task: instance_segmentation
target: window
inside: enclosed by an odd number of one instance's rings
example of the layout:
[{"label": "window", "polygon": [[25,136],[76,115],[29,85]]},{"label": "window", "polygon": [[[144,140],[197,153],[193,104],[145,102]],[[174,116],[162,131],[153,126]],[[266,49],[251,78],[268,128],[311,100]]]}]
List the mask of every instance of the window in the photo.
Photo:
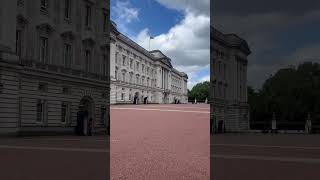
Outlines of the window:
[{"label": "window", "polygon": [[133,78],[133,74],[131,72],[130,77],[130,82],[132,82]]},{"label": "window", "polygon": [[124,99],[125,94],[123,93],[121,93],[121,100],[125,100]]},{"label": "window", "polygon": [[136,62],[136,70],[139,71],[139,62]]},{"label": "window", "polygon": [[132,94],[129,94],[129,100],[132,100]]},{"label": "window", "polygon": [[69,88],[67,87],[63,87],[62,90],[63,94],[69,94],[70,92]]},{"label": "window", "polygon": [[86,27],[90,27],[91,25],[91,6],[87,5],[86,8],[86,17],[85,15],[86,19],[85,17],[85,23]]},{"label": "window", "polygon": [[91,52],[88,50],[86,50],[85,53],[85,71],[88,72],[90,71],[91,55]]},{"label": "window", "polygon": [[118,73],[116,69],[115,74],[115,79],[118,79]]},{"label": "window", "polygon": [[117,51],[116,53],[115,57],[116,56],[115,60],[115,64],[118,64],[118,57],[119,53]]},{"label": "window", "polygon": [[125,81],[125,73],[123,71],[122,76],[122,81]]},{"label": "window", "polygon": [[109,22],[108,14],[107,13],[103,13],[103,32],[107,32],[108,28],[108,20]]},{"label": "window", "polygon": [[42,100],[38,100],[37,103],[37,113],[36,122],[38,123],[42,123],[44,122],[45,114],[45,110],[46,112],[45,107],[45,102]]},{"label": "window", "polygon": [[130,59],[130,67],[132,70],[133,60],[133,59]]},{"label": "window", "polygon": [[126,56],[123,56],[123,61],[122,65],[125,66],[126,64]]},{"label": "window", "polygon": [[227,66],[228,65],[224,64],[223,71],[223,76],[225,80],[226,78],[226,72]]},{"label": "window", "polygon": [[139,84],[139,77],[136,77],[136,84]]},{"label": "window", "polygon": [[104,76],[105,76],[109,75],[107,73],[107,56],[105,55],[103,55],[102,64],[102,72]]},{"label": "window", "polygon": [[71,0],[65,0],[65,8],[64,15],[66,19],[70,19],[71,13]]},{"label": "window", "polygon": [[48,6],[48,0],[41,0],[41,9],[43,10],[47,10]]},{"label": "window", "polygon": [[49,62],[48,61],[48,38],[44,37],[40,37],[40,62],[45,63]]},{"label": "window", "polygon": [[69,122],[70,107],[69,106],[67,103],[62,103],[61,108],[61,123],[65,124]]},{"label": "window", "polygon": [[142,64],[142,72],[144,72],[144,64]]},{"label": "window", "polygon": [[72,54],[72,50],[70,49],[72,49],[70,44],[64,44],[64,67],[67,68],[71,68]]},{"label": "window", "polygon": [[21,30],[17,30],[16,33],[16,54],[19,56],[21,56],[22,40],[22,35]]},{"label": "window", "polygon": [[47,83],[39,83],[38,88],[39,91],[46,92],[47,90],[47,85],[48,87]]}]

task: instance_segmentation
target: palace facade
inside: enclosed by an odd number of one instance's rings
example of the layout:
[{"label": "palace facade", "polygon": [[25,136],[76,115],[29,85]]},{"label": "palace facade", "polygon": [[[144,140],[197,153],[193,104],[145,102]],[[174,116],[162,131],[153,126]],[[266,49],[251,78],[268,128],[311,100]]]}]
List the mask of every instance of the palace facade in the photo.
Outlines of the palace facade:
[{"label": "palace facade", "polygon": [[188,75],[175,69],[174,69],[171,63],[171,59],[158,50],[148,51],[140,46],[117,30],[116,24],[112,21],[110,36],[111,40],[110,47],[110,69],[111,87],[110,104],[138,104],[155,103],[159,104],[168,103],[188,103],[187,88]]},{"label": "palace facade", "polygon": [[235,34],[224,34],[211,26],[211,71],[212,95],[210,105],[211,103],[211,116],[213,132],[241,132],[249,130],[249,109],[247,97],[247,66],[248,62],[247,58],[251,53],[247,42]]},{"label": "palace facade", "polygon": [[87,111],[88,118],[92,118],[94,123],[94,131],[109,131],[109,47],[110,38],[109,33],[109,0],[1,0],[0,5],[0,58],[0,133],[47,132],[73,132],[77,123],[77,115],[80,109]]}]

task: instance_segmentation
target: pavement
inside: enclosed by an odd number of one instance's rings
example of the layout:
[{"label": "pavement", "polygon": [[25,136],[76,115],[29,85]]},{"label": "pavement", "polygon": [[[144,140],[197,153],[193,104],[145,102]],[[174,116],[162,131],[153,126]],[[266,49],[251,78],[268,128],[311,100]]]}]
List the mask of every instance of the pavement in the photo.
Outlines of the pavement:
[{"label": "pavement", "polygon": [[22,137],[0,138],[0,180],[74,180],[97,180],[105,180],[109,178],[108,173],[109,175],[109,138],[106,136],[94,136],[90,137],[78,136],[35,136],[31,137]]},{"label": "pavement", "polygon": [[209,180],[210,170],[210,149],[209,120],[209,105],[205,104],[184,104],[154,105],[151,104],[147,105],[125,105],[111,106],[111,145],[110,149],[111,161],[111,180],[122,180],[126,179],[131,180]]},{"label": "pavement", "polygon": [[243,180],[300,180],[304,179],[311,180],[319,180],[320,176],[319,172],[320,168],[320,135],[288,134],[267,135],[263,134],[220,134],[220,135],[211,135],[211,180]]}]

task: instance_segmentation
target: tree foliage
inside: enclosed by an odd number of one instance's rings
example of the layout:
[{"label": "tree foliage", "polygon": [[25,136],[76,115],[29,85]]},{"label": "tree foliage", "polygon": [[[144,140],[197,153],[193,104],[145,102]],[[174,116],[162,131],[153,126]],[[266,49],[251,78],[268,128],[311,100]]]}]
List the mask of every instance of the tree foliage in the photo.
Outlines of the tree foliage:
[{"label": "tree foliage", "polygon": [[209,94],[210,82],[206,81],[204,82],[202,82],[197,84],[193,87],[191,91],[188,91],[188,95],[189,99],[190,100],[194,101],[194,99],[197,99],[197,101],[202,101],[200,102],[207,100],[205,99],[209,98]]},{"label": "tree foliage", "polygon": [[257,92],[250,87],[248,87],[248,101],[250,105],[250,114],[251,120],[255,122],[260,121],[267,121],[272,118],[272,114],[274,111],[278,120],[290,122],[305,121],[309,112],[314,121],[320,122],[320,64],[309,62],[301,63],[297,68],[293,67],[280,69],[276,74],[267,79],[263,85],[262,89]]}]

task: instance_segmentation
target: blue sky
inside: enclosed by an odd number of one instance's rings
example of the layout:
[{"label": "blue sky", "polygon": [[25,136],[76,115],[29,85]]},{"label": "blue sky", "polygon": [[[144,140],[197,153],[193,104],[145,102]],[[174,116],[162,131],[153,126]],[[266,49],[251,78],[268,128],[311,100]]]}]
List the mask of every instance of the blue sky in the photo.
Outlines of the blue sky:
[{"label": "blue sky", "polygon": [[209,46],[209,31],[210,24],[209,11],[209,0],[190,1],[188,0],[144,0],[111,0],[111,19],[116,22],[119,31],[133,40],[143,47],[148,49],[149,43],[149,36],[155,37],[151,42],[151,49],[159,49],[172,59],[173,66],[179,70],[188,73],[189,79],[188,88],[192,88],[196,83],[206,80],[209,80],[209,59],[210,55]]},{"label": "blue sky", "polygon": [[[152,0],[140,1],[142,0],[135,0],[125,1],[121,0],[120,2],[129,2],[128,7],[135,8],[138,12],[138,19],[129,24],[131,36],[137,36],[140,31],[146,27],[148,27],[152,35],[157,35],[167,31],[178,22],[183,18],[183,12],[169,9],[165,7],[156,1]],[[111,19],[116,20],[118,17],[116,11],[111,11]],[[111,7],[117,6],[118,0],[111,0]]]}]

